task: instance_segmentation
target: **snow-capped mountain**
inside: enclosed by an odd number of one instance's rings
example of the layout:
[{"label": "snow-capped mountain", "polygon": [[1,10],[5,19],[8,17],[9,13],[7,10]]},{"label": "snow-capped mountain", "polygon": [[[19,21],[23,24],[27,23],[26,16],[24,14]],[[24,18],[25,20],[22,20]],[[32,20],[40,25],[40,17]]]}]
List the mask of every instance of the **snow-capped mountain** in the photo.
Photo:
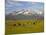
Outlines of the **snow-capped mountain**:
[{"label": "snow-capped mountain", "polygon": [[42,11],[36,10],[26,9],[28,10],[24,9],[21,9],[23,10],[17,11],[15,13],[15,11],[11,14],[16,15],[20,15],[18,14],[27,15],[32,15],[33,13],[33,15],[37,14],[38,15],[42,15],[44,13]]},{"label": "snow-capped mountain", "polygon": [[37,10],[25,9],[21,9],[23,10],[15,11],[7,15],[6,14],[6,18],[11,19],[34,19],[39,18],[43,18],[44,13],[41,11]]}]

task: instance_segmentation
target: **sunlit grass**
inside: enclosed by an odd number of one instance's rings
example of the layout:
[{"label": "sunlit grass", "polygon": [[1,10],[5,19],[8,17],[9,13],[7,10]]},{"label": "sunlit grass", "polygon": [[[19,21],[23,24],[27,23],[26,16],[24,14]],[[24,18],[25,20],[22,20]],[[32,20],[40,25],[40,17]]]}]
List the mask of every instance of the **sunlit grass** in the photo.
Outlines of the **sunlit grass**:
[{"label": "sunlit grass", "polygon": [[[45,21],[38,19],[40,20],[6,20],[6,34],[14,34],[27,33],[32,33],[39,32],[43,32],[44,30],[44,24],[43,26],[44,22]],[[16,24],[15,26],[13,25]],[[22,25],[17,25],[20,24]],[[34,25],[34,23],[35,23],[35,24]]]}]

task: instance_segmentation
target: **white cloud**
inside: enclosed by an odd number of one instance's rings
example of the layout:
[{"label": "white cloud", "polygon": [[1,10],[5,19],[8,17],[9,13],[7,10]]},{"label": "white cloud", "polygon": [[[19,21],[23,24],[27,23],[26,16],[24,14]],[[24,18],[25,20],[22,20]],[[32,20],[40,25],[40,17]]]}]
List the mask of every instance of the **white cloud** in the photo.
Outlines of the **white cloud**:
[{"label": "white cloud", "polygon": [[15,5],[16,6],[23,6],[23,4],[18,2],[12,2],[14,1],[8,3]]},{"label": "white cloud", "polygon": [[32,2],[33,5],[37,3],[33,2]]},{"label": "white cloud", "polygon": [[37,10],[35,10],[35,14],[36,13],[40,15],[44,14],[43,13],[43,11]]}]

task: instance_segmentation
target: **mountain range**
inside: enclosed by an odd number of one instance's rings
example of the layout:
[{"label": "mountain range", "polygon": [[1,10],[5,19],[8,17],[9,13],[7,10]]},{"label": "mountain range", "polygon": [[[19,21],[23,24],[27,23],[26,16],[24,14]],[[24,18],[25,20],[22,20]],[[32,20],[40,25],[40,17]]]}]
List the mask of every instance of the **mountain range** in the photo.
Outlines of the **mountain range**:
[{"label": "mountain range", "polygon": [[37,11],[33,10],[28,9],[28,10],[23,9],[19,11],[13,11],[12,13],[6,14],[5,18],[6,16],[6,19],[43,19],[44,17],[44,13],[42,11],[36,10]]}]

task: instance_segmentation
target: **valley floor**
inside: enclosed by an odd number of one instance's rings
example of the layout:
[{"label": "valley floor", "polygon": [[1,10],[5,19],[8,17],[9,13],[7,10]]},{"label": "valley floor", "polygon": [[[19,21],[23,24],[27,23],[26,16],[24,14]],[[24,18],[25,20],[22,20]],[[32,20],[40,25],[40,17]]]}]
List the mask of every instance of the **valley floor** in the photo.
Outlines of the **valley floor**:
[{"label": "valley floor", "polygon": [[44,21],[39,19],[37,20],[6,20],[5,27],[6,33],[4,34],[16,34],[29,33],[33,33],[44,32]]}]

